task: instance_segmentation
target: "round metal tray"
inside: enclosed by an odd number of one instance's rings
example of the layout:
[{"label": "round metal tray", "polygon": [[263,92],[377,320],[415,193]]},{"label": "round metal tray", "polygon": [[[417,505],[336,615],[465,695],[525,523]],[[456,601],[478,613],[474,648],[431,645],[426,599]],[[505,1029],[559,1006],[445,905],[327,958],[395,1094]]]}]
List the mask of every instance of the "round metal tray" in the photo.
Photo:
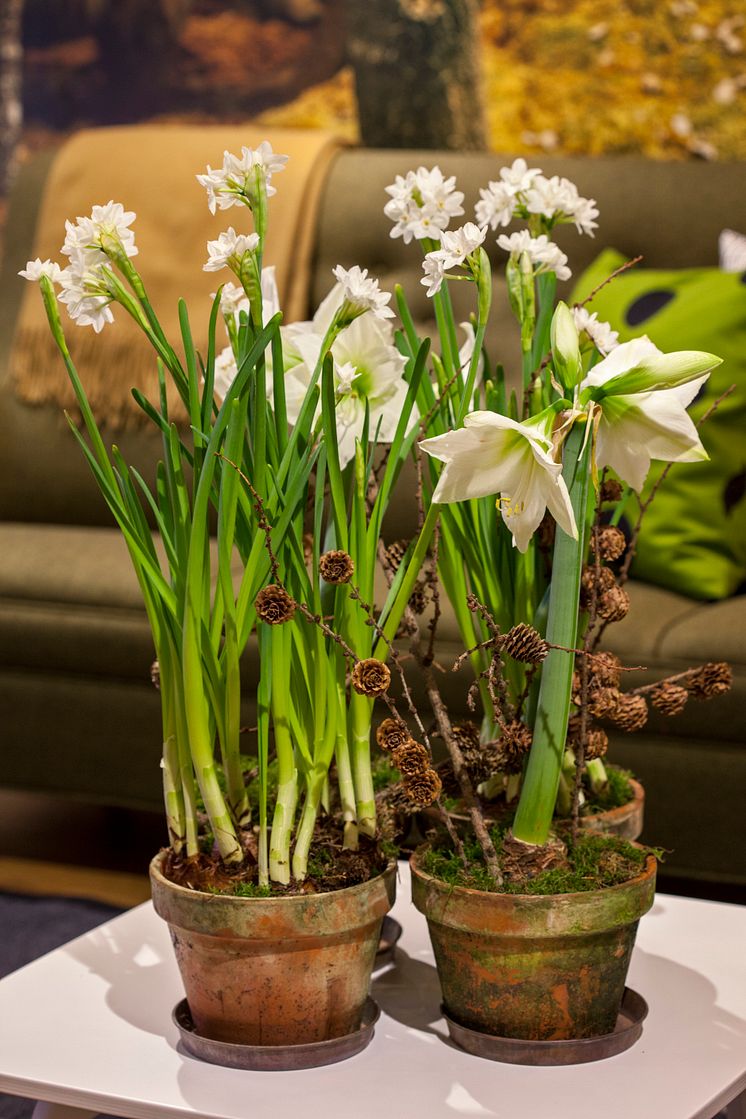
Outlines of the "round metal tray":
[{"label": "round metal tray", "polygon": [[495,1036],[466,1027],[454,1020],[441,1007],[452,1041],[461,1048],[477,1056],[501,1062],[528,1065],[570,1065],[600,1060],[616,1055],[631,1047],[641,1034],[644,1020],[648,1012],[648,1006],[644,998],[632,989],[625,987],[622,1003],[615,1028],[611,1033],[591,1038],[560,1040],[536,1041]]},{"label": "round metal tray", "polygon": [[261,1071],[285,1071],[323,1066],[341,1061],[365,1049],[373,1037],[375,1025],[380,1015],[380,1008],[372,998],[368,997],[364,1007],[361,1025],[357,1031],[340,1037],[317,1042],[280,1046],[245,1045],[213,1040],[196,1033],[187,1000],[181,1000],[173,1010],[172,1017],[179,1031],[183,1047],[192,1056],[210,1063],[237,1069]]}]

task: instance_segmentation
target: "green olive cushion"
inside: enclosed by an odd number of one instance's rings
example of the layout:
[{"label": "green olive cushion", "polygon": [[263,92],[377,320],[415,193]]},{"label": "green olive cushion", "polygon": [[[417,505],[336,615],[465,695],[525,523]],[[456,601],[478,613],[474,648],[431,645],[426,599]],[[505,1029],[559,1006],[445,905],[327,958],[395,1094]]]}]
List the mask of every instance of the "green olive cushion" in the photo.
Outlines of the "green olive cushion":
[{"label": "green olive cushion", "polygon": [[[645,334],[663,351],[698,349],[715,353],[723,359],[689,410],[695,423],[732,384],[736,388],[701,428],[701,439],[710,457],[710,462],[673,465],[644,518],[633,570],[634,576],[698,599],[720,599],[731,595],[746,582],[746,275],[724,273],[716,268],[673,270],[647,270],[639,266],[621,274],[598,292],[588,307],[619,332],[621,342]],[[579,302],[626,260],[623,255],[609,248],[579,278],[571,299]],[[644,494],[660,475],[665,465],[653,462]],[[636,516],[631,506],[628,521]]]}]

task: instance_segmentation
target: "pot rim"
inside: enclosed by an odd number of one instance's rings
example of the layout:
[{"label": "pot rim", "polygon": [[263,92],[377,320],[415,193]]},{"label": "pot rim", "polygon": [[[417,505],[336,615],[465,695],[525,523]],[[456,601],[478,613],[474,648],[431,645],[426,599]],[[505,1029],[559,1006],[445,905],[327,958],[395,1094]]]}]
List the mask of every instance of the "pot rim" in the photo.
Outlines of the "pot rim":
[{"label": "pot rim", "polygon": [[168,848],[164,848],[151,859],[149,866],[150,877],[159,887],[172,891],[175,895],[195,899],[201,898],[208,902],[230,903],[239,906],[256,903],[269,907],[282,907],[294,902],[297,906],[308,905],[309,900],[325,898],[348,898],[364,892],[376,884],[383,884],[397,870],[398,862],[395,858],[390,858],[386,866],[379,874],[364,882],[338,890],[322,891],[312,894],[304,894],[276,897],[247,897],[203,891],[189,888],[173,882],[162,873],[160,867]]},{"label": "pot rim", "polygon": [[[522,906],[545,906],[553,899],[572,899],[577,898],[590,900],[600,895],[608,896],[644,885],[656,874],[658,860],[652,852],[648,854],[643,871],[627,881],[610,886],[603,886],[596,890],[576,891],[552,894],[516,894],[479,890],[465,886],[451,885],[423,870],[416,862],[418,855],[424,854],[430,847],[430,843],[424,843],[415,849],[410,858],[410,869],[424,885],[432,885],[441,892],[451,895],[456,894],[476,899],[488,898],[513,905],[518,904]],[[642,844],[632,843],[634,847],[642,848]]]}]

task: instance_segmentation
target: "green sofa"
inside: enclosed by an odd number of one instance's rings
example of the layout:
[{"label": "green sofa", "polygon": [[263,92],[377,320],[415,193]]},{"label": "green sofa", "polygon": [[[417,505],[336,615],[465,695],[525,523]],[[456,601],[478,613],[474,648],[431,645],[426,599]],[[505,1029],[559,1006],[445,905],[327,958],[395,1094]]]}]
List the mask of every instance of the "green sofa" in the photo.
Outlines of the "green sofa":
[{"label": "green sofa", "polygon": [[[98,803],[159,809],[161,795],[159,698],[150,681],[152,643],[127,554],[62,417],[53,406],[30,407],[17,399],[9,380],[9,355],[22,284],[15,275],[29,257],[39,202],[51,157],[44,156],[24,167],[11,199],[0,291],[0,723],[0,788],[49,792]],[[742,797],[746,782],[746,595],[716,603],[698,603],[654,586],[632,583],[630,616],[609,631],[609,645],[631,664],[644,664],[663,675],[705,660],[730,660],[735,675],[732,693],[707,705],[691,704],[679,720],[651,720],[643,732],[613,740],[611,758],[639,774],[649,794],[647,839],[671,850],[665,869],[668,878],[746,887]],[[746,230],[746,164],[656,164],[633,159],[538,159],[546,174],[565,174],[598,202],[602,220],[595,241],[565,229],[559,238],[577,274],[608,244],[631,256],[642,252],[649,267],[716,265],[718,235],[723,225]],[[331,286],[333,265],[367,265],[386,289],[401,281],[420,320],[426,322],[430,307],[419,281],[417,250],[389,237],[390,226],[382,211],[385,184],[411,167],[438,162],[445,173],[457,173],[469,206],[508,156],[350,149],[340,152],[327,177],[318,218],[310,297],[314,306]],[[513,360],[515,331],[497,272],[492,351]],[[159,441],[148,431],[132,431],[116,437],[126,457],[153,468]],[[391,539],[412,534],[413,487],[400,497],[386,525]],[[460,651],[454,622],[445,617],[439,656],[446,663]],[[247,720],[251,722],[251,693],[257,666],[253,647],[246,657]]]}]

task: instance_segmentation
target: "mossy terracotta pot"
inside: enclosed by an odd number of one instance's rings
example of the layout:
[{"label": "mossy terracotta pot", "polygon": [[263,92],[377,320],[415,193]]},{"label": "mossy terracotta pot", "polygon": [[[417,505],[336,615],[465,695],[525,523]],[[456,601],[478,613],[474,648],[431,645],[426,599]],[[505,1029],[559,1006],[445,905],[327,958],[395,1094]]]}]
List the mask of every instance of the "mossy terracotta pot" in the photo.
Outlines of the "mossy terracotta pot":
[{"label": "mossy terracotta pot", "polygon": [[168,881],[161,872],[162,854],[149,865],[154,909],[168,924],[196,1032],[213,1040],[253,1046],[287,1046],[324,1041],[352,1033],[360,1027],[383,920],[394,902],[396,866],[393,860],[382,874],[363,884],[332,892],[275,898],[243,898],[192,891]]},{"label": "mossy terracotta pot", "polygon": [[[583,830],[612,835],[631,841],[638,839],[642,833],[644,821],[645,792],[643,786],[637,780],[629,779],[633,794],[632,799],[623,805],[580,816],[580,826]],[[418,815],[420,830],[423,834],[429,829],[442,826],[439,814],[436,809],[424,809]],[[459,834],[463,835],[471,829],[470,817],[464,812],[455,811],[448,814]],[[497,823],[508,818],[506,809],[498,810],[490,814],[490,802],[480,802],[488,822],[492,820]],[[556,817],[556,824],[561,828],[565,823],[564,818]]]},{"label": "mossy terracotta pot", "polygon": [[497,894],[452,886],[428,874],[421,866],[427,846],[412,855],[412,901],[427,919],[447,1014],[465,1027],[501,1037],[542,1041],[586,1038],[609,1034],[615,1027],[639,919],[653,904],[657,860],[650,855],[642,873],[630,882],[594,891],[543,896]]}]

